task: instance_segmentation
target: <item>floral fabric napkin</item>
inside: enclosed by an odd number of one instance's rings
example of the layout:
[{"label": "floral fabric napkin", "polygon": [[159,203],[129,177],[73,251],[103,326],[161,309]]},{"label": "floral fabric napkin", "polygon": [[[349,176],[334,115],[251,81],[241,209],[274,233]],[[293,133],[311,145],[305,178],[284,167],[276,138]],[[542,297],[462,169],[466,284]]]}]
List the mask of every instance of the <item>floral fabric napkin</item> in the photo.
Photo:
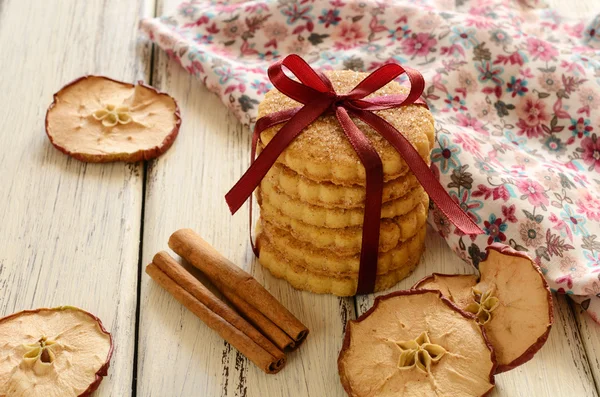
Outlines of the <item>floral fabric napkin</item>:
[{"label": "floral fabric napkin", "polygon": [[477,266],[488,244],[499,241],[529,254],[540,266],[553,290],[573,296],[599,322],[600,314],[600,15],[589,22],[567,19],[533,0],[463,0],[361,1],[339,0],[259,0],[251,1],[203,1],[182,3],[174,14],[142,21],[141,29],[185,69],[203,81],[246,125],[255,122],[257,104],[271,86],[265,74],[271,61],[290,53],[298,53],[318,69],[350,69],[370,71],[391,60],[421,70],[428,84],[424,94],[437,121],[437,144],[432,153],[432,168],[453,199],[482,227],[486,234],[474,238],[460,235],[435,207],[430,213],[430,221],[459,257]]}]

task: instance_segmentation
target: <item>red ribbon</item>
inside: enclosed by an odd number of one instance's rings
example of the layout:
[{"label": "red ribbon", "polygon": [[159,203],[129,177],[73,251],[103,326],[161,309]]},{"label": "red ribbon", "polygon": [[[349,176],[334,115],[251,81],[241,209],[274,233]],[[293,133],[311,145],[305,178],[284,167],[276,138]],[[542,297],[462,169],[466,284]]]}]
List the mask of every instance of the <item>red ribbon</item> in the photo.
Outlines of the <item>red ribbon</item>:
[{"label": "red ribbon", "polygon": [[[290,55],[269,66],[268,73],[269,79],[280,92],[304,105],[267,115],[258,120],[254,129],[250,167],[240,179],[225,196],[231,212],[235,213],[252,194],[282,152],[303,130],[320,116],[330,110],[334,112],[346,136],[356,152],[366,171],[366,192],[357,294],[372,293],[376,282],[383,184],[383,169],[381,160],[368,139],[354,124],[349,113],[365,122],[377,131],[397,150],[440,211],[462,232],[468,235],[484,233],[450,197],[431,171],[427,164],[406,138],[384,119],[376,115],[373,111],[400,107],[412,104],[427,107],[424,101],[420,98],[425,86],[423,77],[418,71],[395,64],[386,64],[374,71],[347,94],[337,94],[328,78],[323,74],[314,70],[299,55]],[[405,72],[411,84],[409,95],[391,95],[364,99]],[[261,132],[268,128],[286,122],[256,159],[256,148]],[[300,81],[295,81],[286,75],[283,70],[284,65]],[[253,213],[250,206],[250,218]]]}]

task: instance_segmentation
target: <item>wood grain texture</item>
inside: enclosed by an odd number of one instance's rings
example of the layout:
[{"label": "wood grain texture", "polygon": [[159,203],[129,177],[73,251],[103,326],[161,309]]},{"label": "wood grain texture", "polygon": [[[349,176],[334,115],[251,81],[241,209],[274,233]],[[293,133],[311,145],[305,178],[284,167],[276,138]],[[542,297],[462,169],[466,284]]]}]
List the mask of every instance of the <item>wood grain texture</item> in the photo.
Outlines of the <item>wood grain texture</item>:
[{"label": "wood grain texture", "polygon": [[[169,92],[179,101],[184,122],[172,151],[150,163],[147,174],[143,253],[143,261],[147,264],[158,250],[166,249],[169,235],[178,228],[190,227],[235,263],[245,268],[311,330],[308,340],[299,350],[289,354],[287,366],[277,375],[266,376],[227,344],[144,275],[142,279],[141,312],[139,349],[138,396],[309,396],[321,396],[324,390],[331,391],[331,396],[343,395],[337,375],[336,362],[346,320],[354,316],[353,299],[341,299],[296,291],[287,284],[264,273],[253,257],[247,234],[247,217],[244,210],[232,218],[223,196],[248,166],[250,135],[214,95],[210,94],[202,84],[173,63],[162,53],[158,53],[154,71],[154,85]],[[172,371],[163,367],[165,362],[183,363]]]},{"label": "wood grain texture", "polygon": [[149,71],[149,45],[137,41],[137,20],[140,13],[140,1],[67,1],[1,0],[0,5],[0,45],[2,70],[0,93],[2,148],[0,152],[0,248],[0,314],[5,315],[19,310],[62,305],[78,306],[99,316],[115,339],[115,350],[108,375],[96,395],[121,397],[131,395],[140,223],[143,184],[142,165],[112,164],[101,165],[85,164],[69,158],[52,147],[44,132],[44,117],[53,93],[68,82],[84,74],[100,73],[128,81],[148,78]]},{"label": "wood grain texture", "polygon": [[599,384],[600,386],[600,325],[592,320],[579,305],[571,301],[569,301],[572,311],[574,312],[580,333],[580,337],[586,352],[588,360],[597,389],[600,391]]}]

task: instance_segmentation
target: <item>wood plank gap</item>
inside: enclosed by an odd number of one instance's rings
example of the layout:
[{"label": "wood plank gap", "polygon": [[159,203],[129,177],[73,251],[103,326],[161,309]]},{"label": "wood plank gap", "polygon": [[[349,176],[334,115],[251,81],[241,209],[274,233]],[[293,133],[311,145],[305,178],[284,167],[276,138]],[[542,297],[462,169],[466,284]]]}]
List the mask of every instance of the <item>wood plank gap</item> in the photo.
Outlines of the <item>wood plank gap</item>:
[{"label": "wood plank gap", "polygon": [[[141,213],[139,239],[138,270],[136,288],[136,304],[135,317],[134,340],[134,347],[132,372],[132,397],[137,397],[137,378],[138,364],[139,342],[140,319],[141,313],[141,283],[144,265],[143,258],[143,246],[144,226],[146,191],[146,178],[148,166],[148,161],[143,161],[142,180],[142,194]],[[150,73],[150,78],[151,80],[152,73]],[[154,47],[152,53],[154,52]]]},{"label": "wood plank gap", "polygon": [[[136,290],[136,306],[135,317],[134,340],[134,348],[132,374],[132,397],[137,397],[138,364],[139,348],[139,340],[141,313],[141,287],[144,264],[143,252],[144,232],[145,211],[148,169],[149,165],[149,161],[144,160],[142,174],[142,197],[140,222],[139,243],[138,266],[138,272]],[[157,46],[153,43],[151,45],[148,80],[148,84],[152,86],[154,81],[155,58],[157,50]],[[155,1],[151,17],[157,17],[158,3],[159,2]]]}]

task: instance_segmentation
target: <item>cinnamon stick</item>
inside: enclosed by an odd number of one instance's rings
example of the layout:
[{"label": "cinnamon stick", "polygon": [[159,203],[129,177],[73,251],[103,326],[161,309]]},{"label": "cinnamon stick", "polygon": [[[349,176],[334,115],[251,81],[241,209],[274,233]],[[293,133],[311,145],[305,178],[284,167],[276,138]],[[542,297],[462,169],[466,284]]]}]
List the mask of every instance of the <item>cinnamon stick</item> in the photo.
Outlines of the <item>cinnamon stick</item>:
[{"label": "cinnamon stick", "polygon": [[171,235],[169,242],[169,247],[186,260],[201,271],[216,285],[221,285],[233,291],[241,298],[260,312],[285,332],[298,345],[302,342],[308,333],[308,329],[259,283],[249,274],[228,260],[191,229],[180,229]]},{"label": "cinnamon stick", "polygon": [[180,286],[197,299],[209,309],[249,337],[261,347],[275,358],[281,360],[286,359],[283,351],[278,348],[268,339],[249,323],[231,308],[216,296],[165,251],[161,251],[154,256],[153,263],[155,265]]},{"label": "cinnamon stick", "polygon": [[298,345],[283,331],[279,327],[251,305],[241,298],[234,292],[225,287],[222,283],[218,282],[215,285],[219,290],[223,294],[245,319],[251,323],[275,344],[280,349],[286,351],[294,350]]},{"label": "cinnamon stick", "polygon": [[146,267],[146,273],[177,300],[196,315],[207,325],[237,349],[260,368],[267,373],[272,374],[279,372],[284,364],[285,360],[276,358],[259,345],[247,335],[235,327],[230,323],[214,312],[179,285],[153,263]]}]

